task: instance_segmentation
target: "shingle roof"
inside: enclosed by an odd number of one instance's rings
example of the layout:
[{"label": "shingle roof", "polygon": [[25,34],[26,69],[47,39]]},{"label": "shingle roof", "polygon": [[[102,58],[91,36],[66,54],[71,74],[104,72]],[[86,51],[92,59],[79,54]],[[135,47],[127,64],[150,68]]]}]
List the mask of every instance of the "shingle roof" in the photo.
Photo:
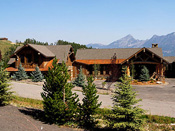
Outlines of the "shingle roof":
[{"label": "shingle roof", "polygon": [[10,58],[7,64],[9,65],[15,62],[15,58]]},{"label": "shingle roof", "polygon": [[171,63],[175,62],[175,56],[164,56],[166,57],[162,57],[169,62],[170,63]]},{"label": "shingle roof", "polygon": [[[125,59],[129,58],[129,57],[137,52],[143,48],[114,48],[112,49],[78,49],[77,52],[76,56],[76,60],[80,60],[97,59],[111,59],[112,55],[113,57],[115,53],[117,57],[117,59]],[[162,52],[162,48],[146,48],[157,55],[161,57],[163,56]]]},{"label": "shingle roof", "polygon": [[62,61],[66,62],[69,51],[72,46],[70,45],[55,45],[51,46],[45,46],[57,57],[55,58],[59,59],[59,63],[63,62]]},{"label": "shingle roof", "polygon": [[48,49],[47,46],[41,45],[29,44],[30,46],[42,54],[47,57],[55,57],[55,54]]},{"label": "shingle roof", "polygon": [[[42,45],[28,44],[30,47],[36,50],[46,57],[55,57],[55,55],[58,60],[59,58],[59,63],[63,62],[62,61],[66,62],[69,51],[72,46],[70,45],[51,45],[45,46],[47,45]],[[15,53],[18,52],[22,47],[23,49],[23,46],[19,46],[15,51]]]},{"label": "shingle roof", "polygon": [[[39,52],[46,57],[55,57],[55,56],[47,47],[42,45],[28,44],[28,45]],[[22,46],[18,46],[15,51],[15,54],[17,52],[25,46],[26,45]]]}]

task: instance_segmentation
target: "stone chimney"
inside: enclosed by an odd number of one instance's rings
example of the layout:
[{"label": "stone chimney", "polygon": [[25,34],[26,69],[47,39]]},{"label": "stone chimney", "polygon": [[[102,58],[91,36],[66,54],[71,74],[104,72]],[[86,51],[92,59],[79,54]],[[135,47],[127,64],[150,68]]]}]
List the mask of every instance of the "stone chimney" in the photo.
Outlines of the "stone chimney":
[{"label": "stone chimney", "polygon": [[158,48],[158,44],[157,43],[153,43],[152,46],[152,48]]}]

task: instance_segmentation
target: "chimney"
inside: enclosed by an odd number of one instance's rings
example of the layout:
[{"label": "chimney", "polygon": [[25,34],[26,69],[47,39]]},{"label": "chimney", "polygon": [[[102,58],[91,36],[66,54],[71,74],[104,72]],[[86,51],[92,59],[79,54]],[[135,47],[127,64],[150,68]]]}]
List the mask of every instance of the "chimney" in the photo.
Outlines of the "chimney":
[{"label": "chimney", "polygon": [[154,43],[152,44],[152,48],[158,48],[158,44]]}]

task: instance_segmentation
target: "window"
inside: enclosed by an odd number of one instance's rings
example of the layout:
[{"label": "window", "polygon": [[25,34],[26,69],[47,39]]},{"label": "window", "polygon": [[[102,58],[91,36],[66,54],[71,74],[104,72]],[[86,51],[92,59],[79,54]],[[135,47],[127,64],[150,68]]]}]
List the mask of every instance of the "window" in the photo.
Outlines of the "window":
[{"label": "window", "polygon": [[24,55],[21,55],[20,57],[21,63],[24,63]]},{"label": "window", "polygon": [[26,55],[27,63],[31,63],[32,62],[32,58],[30,54],[28,54]]},{"label": "window", "polygon": [[34,60],[34,62],[37,63],[39,62],[39,58],[38,53],[35,53],[34,57],[35,55]]}]

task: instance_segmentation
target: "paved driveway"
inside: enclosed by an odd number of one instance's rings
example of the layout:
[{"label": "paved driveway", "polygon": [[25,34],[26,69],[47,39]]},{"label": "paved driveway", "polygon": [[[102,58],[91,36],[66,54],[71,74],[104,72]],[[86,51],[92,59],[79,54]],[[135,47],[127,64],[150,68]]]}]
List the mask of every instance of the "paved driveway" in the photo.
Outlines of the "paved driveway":
[{"label": "paved driveway", "polygon": [[[166,85],[162,85],[148,86],[134,86],[136,91],[138,92],[138,98],[141,98],[142,100],[139,104],[143,106],[141,107],[149,112],[147,113],[158,115],[170,116],[175,117],[175,79],[166,79],[166,81],[170,84]],[[42,91],[42,86],[40,86],[28,84],[16,82],[11,82],[11,86],[13,91],[15,91],[17,95],[24,97],[32,98],[37,99],[42,99],[40,94]],[[102,106],[100,107],[105,107],[110,108],[112,107],[112,103],[111,96],[109,95],[99,95],[99,101],[102,101]],[[75,91],[79,96],[80,99],[84,98],[83,97],[82,93],[77,91]]]}]

